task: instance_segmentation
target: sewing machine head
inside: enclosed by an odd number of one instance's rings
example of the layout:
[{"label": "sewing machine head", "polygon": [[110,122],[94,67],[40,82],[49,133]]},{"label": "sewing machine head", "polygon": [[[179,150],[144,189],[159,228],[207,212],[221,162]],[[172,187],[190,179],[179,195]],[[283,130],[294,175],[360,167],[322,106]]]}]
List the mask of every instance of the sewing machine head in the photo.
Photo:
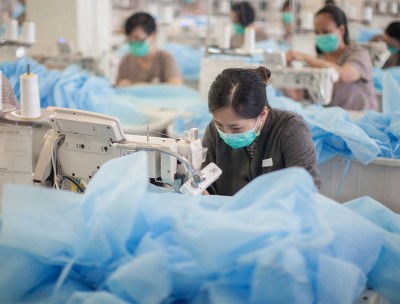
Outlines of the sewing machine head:
[{"label": "sewing machine head", "polygon": [[338,80],[339,76],[337,71],[333,68],[314,68],[306,67],[299,69],[298,68],[286,67],[287,68],[275,69],[272,70],[271,82],[274,87],[281,88],[306,89],[310,97],[312,102],[324,105],[330,105],[332,98],[332,94],[335,82]]},{"label": "sewing machine head", "polygon": [[371,58],[373,66],[378,67],[382,67],[387,60],[390,56],[390,52],[387,49],[386,43],[383,41],[370,41],[372,42],[364,43],[360,43],[359,45],[365,48],[368,52]]},{"label": "sewing machine head", "polygon": [[[77,110],[56,108],[54,115],[49,118],[52,129],[48,135],[39,158],[35,171],[34,178],[35,182],[42,184],[51,176],[52,171],[55,172],[53,182],[58,187],[58,183],[65,179],[81,185],[87,185],[104,163],[111,159],[144,150],[148,156],[148,176],[160,182],[170,184],[177,192],[184,184],[189,183],[185,188],[186,193],[198,194],[222,173],[214,174],[206,180],[196,179],[196,175],[198,175],[205,158],[206,149],[202,147],[197,130],[193,129],[189,131],[184,139],[177,139],[124,134],[118,118],[102,114]],[[84,186],[80,187],[83,191]]]}]

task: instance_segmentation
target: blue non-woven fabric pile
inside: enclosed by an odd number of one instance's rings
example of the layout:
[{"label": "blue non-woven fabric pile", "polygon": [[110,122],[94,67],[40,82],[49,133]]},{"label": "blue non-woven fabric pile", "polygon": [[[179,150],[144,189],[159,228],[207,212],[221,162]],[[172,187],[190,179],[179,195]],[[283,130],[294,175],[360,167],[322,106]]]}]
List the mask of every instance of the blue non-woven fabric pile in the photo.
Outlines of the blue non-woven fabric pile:
[{"label": "blue non-woven fabric pile", "polygon": [[[155,193],[148,190],[146,153],[140,152],[107,162],[96,175],[84,195],[19,185],[5,186],[0,242],[0,302],[33,303],[284,303],[352,303],[367,285],[395,303],[400,301],[400,280],[399,273],[400,245],[398,217],[377,203],[364,198],[346,207],[318,194],[311,177],[305,170],[298,168],[287,169],[259,177],[233,197],[211,196],[189,196],[172,193]],[[375,219],[371,210],[378,210],[381,214]]]},{"label": "blue non-woven fabric pile", "polygon": [[376,36],[382,35],[385,32],[381,29],[375,28],[361,28],[358,33],[358,36],[356,37],[356,41],[362,43],[366,43]]},{"label": "blue non-woven fabric pile", "polygon": [[97,112],[115,116],[119,118],[122,124],[127,125],[139,125],[149,123],[151,119],[141,110],[144,108],[160,108],[186,110],[195,104],[202,102],[199,93],[187,87],[181,86],[164,85],[135,87],[117,89],[113,88],[112,83],[107,79],[103,77],[95,76],[83,70],[77,65],[71,65],[64,71],[55,71],[47,70],[44,66],[27,57],[14,62],[8,62],[0,64],[0,69],[9,80],[13,87],[18,99],[20,99],[20,86],[19,79],[20,75],[26,72],[27,66],[29,63],[31,72],[38,75],[41,104],[42,109],[48,106],[64,107]]},{"label": "blue non-woven fabric pile", "polygon": [[383,68],[374,67],[373,70],[373,80],[375,89],[378,93],[383,91],[384,83],[384,75],[386,74],[390,74],[393,78],[395,80],[399,83],[400,81],[400,67],[393,67],[382,69]]}]

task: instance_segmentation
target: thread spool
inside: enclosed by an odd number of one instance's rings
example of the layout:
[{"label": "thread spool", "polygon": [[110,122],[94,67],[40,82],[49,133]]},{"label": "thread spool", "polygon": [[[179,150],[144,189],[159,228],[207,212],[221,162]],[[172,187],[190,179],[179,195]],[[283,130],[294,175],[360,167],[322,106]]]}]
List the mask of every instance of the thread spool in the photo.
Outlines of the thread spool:
[{"label": "thread spool", "polygon": [[23,23],[22,30],[22,41],[30,44],[35,42],[35,24],[36,23],[27,21]]},{"label": "thread spool", "polygon": [[29,72],[29,69],[27,73],[20,76],[20,85],[21,107],[21,114],[22,118],[26,118],[30,119],[37,118],[41,117],[40,99],[39,95],[38,76],[35,74]]},{"label": "thread spool", "polygon": [[162,18],[164,23],[168,23],[168,24],[173,22],[174,20],[174,8],[171,6],[165,6],[163,10],[163,18]]},{"label": "thread spool", "polygon": [[16,41],[18,38],[18,21],[14,19],[10,19],[5,22],[5,39],[8,40]]},{"label": "thread spool", "polygon": [[350,19],[356,20],[357,18],[357,7],[354,5],[349,5]]},{"label": "thread spool", "polygon": [[304,29],[309,30],[313,30],[314,28],[314,14],[310,12],[306,12],[303,14],[303,18],[304,20],[303,25],[302,25]]},{"label": "thread spool", "polygon": [[2,71],[0,71],[0,111],[2,111],[3,99],[3,78]]},{"label": "thread spool", "polygon": [[231,28],[230,24],[225,23],[222,28],[220,32],[219,42],[218,44],[220,48],[225,49],[229,49],[230,47],[231,32]]},{"label": "thread spool", "polygon": [[397,15],[399,11],[399,4],[396,2],[392,2],[390,7],[390,11],[392,15]]},{"label": "thread spool", "polygon": [[379,4],[379,12],[382,14],[386,14],[387,12],[388,7],[388,3],[385,1],[380,1]]},{"label": "thread spool", "polygon": [[255,50],[255,31],[254,27],[247,27],[245,28],[244,39],[244,50],[248,53],[253,53]]},{"label": "thread spool", "polygon": [[231,5],[230,1],[224,0],[221,1],[220,13],[223,14],[228,14],[230,11]]},{"label": "thread spool", "polygon": [[155,4],[149,4],[147,9],[148,13],[154,17],[154,18],[158,18],[159,16],[159,7]]},{"label": "thread spool", "polygon": [[371,7],[365,7],[364,14],[364,20],[368,22],[371,22],[373,17],[373,8]]}]

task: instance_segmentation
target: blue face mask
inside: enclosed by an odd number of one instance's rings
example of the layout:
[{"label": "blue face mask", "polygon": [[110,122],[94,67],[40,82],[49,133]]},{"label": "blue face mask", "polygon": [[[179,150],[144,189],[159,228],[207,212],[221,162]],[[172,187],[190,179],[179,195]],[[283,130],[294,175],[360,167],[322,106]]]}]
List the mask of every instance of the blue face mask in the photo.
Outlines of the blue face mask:
[{"label": "blue face mask", "polygon": [[283,23],[288,24],[292,24],[293,22],[293,14],[289,12],[283,12],[282,15],[282,19]]},{"label": "blue face mask", "polygon": [[222,140],[233,149],[236,149],[248,146],[252,144],[256,138],[260,133],[255,131],[258,123],[259,121],[260,116],[259,116],[255,124],[254,128],[248,131],[241,133],[239,133],[227,134],[223,132],[216,127],[218,133]]},{"label": "blue face mask", "polygon": [[234,29],[234,31],[236,34],[243,35],[245,31],[244,26],[238,23],[233,23]]},{"label": "blue face mask", "polygon": [[131,53],[137,57],[144,57],[148,55],[150,51],[149,44],[148,45],[147,41],[143,41],[139,42],[140,41],[137,41],[133,42],[129,42],[129,46]]},{"label": "blue face mask", "polygon": [[339,42],[337,34],[333,33],[329,34],[321,35],[316,35],[316,44],[319,49],[324,53],[331,53],[337,50],[339,46]]},{"label": "blue face mask", "polygon": [[388,44],[387,43],[387,48],[389,52],[393,55],[397,54],[398,52],[399,54],[400,48],[396,48]]}]

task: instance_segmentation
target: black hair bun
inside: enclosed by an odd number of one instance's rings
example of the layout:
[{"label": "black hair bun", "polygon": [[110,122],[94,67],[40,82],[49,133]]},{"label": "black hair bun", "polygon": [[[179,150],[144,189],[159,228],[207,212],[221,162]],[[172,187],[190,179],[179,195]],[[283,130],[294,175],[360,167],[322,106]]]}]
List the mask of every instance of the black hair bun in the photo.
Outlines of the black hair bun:
[{"label": "black hair bun", "polygon": [[264,82],[267,83],[271,75],[271,71],[268,69],[262,66],[259,66],[258,68],[254,70],[259,76],[261,76]]}]

